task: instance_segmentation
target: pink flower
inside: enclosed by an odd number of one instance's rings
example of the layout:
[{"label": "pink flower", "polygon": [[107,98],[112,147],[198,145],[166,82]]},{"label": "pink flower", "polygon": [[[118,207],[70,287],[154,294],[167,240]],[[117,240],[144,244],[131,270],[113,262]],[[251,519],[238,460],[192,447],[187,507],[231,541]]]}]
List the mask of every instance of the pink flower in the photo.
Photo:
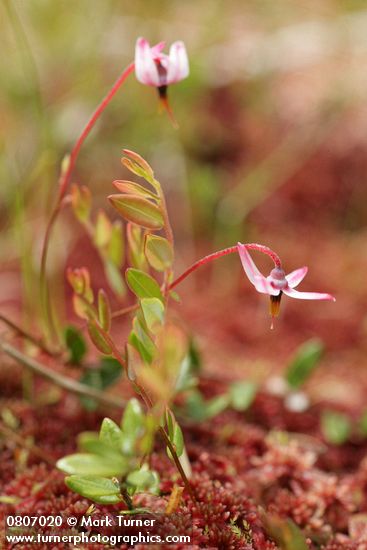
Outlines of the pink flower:
[{"label": "pink flower", "polygon": [[162,53],[165,43],[162,42],[151,48],[147,40],[141,37],[137,39],[135,54],[135,70],[137,78],[141,83],[159,88],[164,87],[182,80],[188,76],[189,72],[189,64],[185,46],[182,41],[174,42],[171,46],[169,55]]},{"label": "pink flower", "polygon": [[286,275],[280,265],[276,265],[267,278],[261,274],[252,259],[245,245],[238,243],[237,248],[244,270],[250,281],[258,292],[270,295],[270,313],[273,318],[277,316],[279,312],[281,297],[283,293],[290,297],[299,299],[310,300],[330,300],[335,301],[335,297],[327,293],[307,292],[300,292],[294,289],[304,278],[308,270],[306,266],[295,270]]}]

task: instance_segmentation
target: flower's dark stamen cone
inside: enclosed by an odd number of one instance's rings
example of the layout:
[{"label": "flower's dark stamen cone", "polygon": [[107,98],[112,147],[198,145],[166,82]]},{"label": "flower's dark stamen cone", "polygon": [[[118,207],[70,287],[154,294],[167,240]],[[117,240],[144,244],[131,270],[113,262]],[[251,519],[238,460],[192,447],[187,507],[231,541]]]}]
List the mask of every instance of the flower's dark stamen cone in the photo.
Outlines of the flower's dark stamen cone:
[{"label": "flower's dark stamen cone", "polygon": [[166,111],[167,112],[173,126],[176,130],[179,127],[168,101],[167,91],[167,87],[166,85],[162,85],[157,88],[158,90],[160,101],[160,107]]},{"label": "flower's dark stamen cone", "polygon": [[275,329],[274,328],[274,320],[279,314],[281,300],[282,292],[281,290],[277,296],[271,295],[270,298],[270,314],[272,318],[271,326],[271,330]]}]

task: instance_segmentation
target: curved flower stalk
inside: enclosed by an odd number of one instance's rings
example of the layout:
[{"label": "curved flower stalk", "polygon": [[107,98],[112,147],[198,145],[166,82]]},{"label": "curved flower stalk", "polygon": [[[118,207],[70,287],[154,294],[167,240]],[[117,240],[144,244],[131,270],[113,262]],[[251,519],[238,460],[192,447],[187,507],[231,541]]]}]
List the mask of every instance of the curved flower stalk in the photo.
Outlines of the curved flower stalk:
[{"label": "curved flower stalk", "polygon": [[142,83],[157,88],[159,95],[161,104],[167,112],[174,126],[178,126],[168,102],[167,91],[168,86],[186,78],[189,74],[189,66],[187,54],[185,46],[182,41],[177,41],[172,44],[168,55],[161,53],[165,45],[163,41],[151,49],[148,40],[142,37],[137,40],[135,54],[135,73],[138,80]]},{"label": "curved flower stalk", "polygon": [[[293,298],[307,300],[330,300],[335,301],[335,297],[328,293],[308,292],[300,292],[294,289],[303,280],[307,273],[308,269],[306,266],[297,269],[286,275],[280,264],[276,265],[267,278],[258,269],[251,257],[247,249],[246,245],[239,243],[237,246],[243,268],[250,281],[258,292],[270,295],[270,313],[273,319],[278,316],[282,294],[286,295]],[[271,327],[273,329],[273,321]]]},{"label": "curved flower stalk", "polygon": [[[336,301],[335,297],[328,293],[308,292],[300,292],[293,289],[303,280],[308,270],[307,266],[300,268],[286,275],[282,267],[281,261],[278,255],[268,247],[255,243],[238,243],[237,246],[230,247],[216,252],[205,257],[197,261],[169,285],[169,290],[174,288],[199,267],[223,256],[233,253],[238,253],[247,276],[258,292],[270,295],[270,312],[272,319],[271,329],[273,325],[274,318],[278,316],[279,312],[281,297],[283,293],[294,298],[309,300],[329,300]],[[275,266],[268,277],[263,276],[253,261],[248,251],[251,250],[256,250],[265,254],[271,258]]]}]

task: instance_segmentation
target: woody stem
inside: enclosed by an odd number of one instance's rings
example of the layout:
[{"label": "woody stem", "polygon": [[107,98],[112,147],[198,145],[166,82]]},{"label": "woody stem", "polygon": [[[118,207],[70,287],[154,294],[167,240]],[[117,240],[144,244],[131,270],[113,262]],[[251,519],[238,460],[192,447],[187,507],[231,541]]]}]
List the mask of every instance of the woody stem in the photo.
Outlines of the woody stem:
[{"label": "woody stem", "polygon": [[[215,252],[202,258],[193,264],[183,273],[169,285],[169,290],[172,290],[174,288],[190,275],[193,272],[200,267],[223,256],[228,255],[234,253],[238,253],[238,246],[233,246],[228,248]],[[247,243],[243,245],[249,250],[255,250],[263,253],[269,256],[273,261],[276,267],[281,268],[281,261],[278,255],[269,248],[263,245],[255,243]]]}]

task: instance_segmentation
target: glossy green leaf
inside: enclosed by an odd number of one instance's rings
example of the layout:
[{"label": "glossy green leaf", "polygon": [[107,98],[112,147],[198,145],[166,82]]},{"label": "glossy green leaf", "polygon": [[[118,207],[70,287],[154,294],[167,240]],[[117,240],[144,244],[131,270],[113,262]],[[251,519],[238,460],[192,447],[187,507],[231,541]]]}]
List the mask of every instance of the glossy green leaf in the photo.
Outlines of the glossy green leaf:
[{"label": "glossy green leaf", "polygon": [[339,412],[328,410],[330,411],[324,411],[321,418],[321,426],[323,434],[327,442],[336,445],[340,445],[346,442],[350,435],[352,427],[351,422],[347,415]]},{"label": "glossy green leaf", "polygon": [[99,434],[92,432],[82,432],[78,437],[78,446],[81,453],[87,453],[100,456],[105,457],[112,460],[116,459],[119,460],[121,455],[121,448],[118,449],[110,444],[105,442],[100,439]]},{"label": "glossy green leaf", "polygon": [[108,198],[114,208],[128,221],[139,225],[147,229],[158,230],[164,226],[164,220],[163,215],[159,207],[145,198],[135,195],[122,195],[110,195]]},{"label": "glossy green leaf", "polygon": [[98,293],[98,314],[99,322],[102,328],[108,333],[111,325],[111,310],[107,294],[103,289],[100,289]]},{"label": "glossy green leaf", "polygon": [[92,475],[112,477],[125,475],[129,469],[128,461],[122,455],[118,457],[112,457],[86,453],[78,453],[66,456],[57,461],[57,467],[66,474],[75,475]]},{"label": "glossy green leaf", "polygon": [[122,499],[119,486],[110,479],[105,477],[87,475],[83,476],[72,475],[65,478],[65,482],[68,487],[77,494],[101,504],[112,504],[120,502]]},{"label": "glossy green leaf", "polygon": [[105,334],[103,334],[103,330],[97,322],[93,320],[89,320],[87,326],[89,335],[92,341],[98,350],[102,353],[108,355],[112,354],[112,349]]},{"label": "glossy green leaf", "polygon": [[157,298],[163,301],[163,297],[159,286],[156,280],[152,277],[146,273],[140,270],[133,268],[128,268],[125,275],[127,284],[133,293],[139,298]]},{"label": "glossy green leaf", "polygon": [[151,266],[158,271],[163,271],[168,268],[172,266],[174,255],[172,246],[169,241],[165,238],[155,235],[147,235],[145,242],[145,254],[148,261]]},{"label": "glossy green leaf", "polygon": [[104,418],[100,429],[99,436],[100,441],[105,444],[110,446],[115,449],[121,450],[122,432],[118,425],[112,420],[108,418]]},{"label": "glossy green leaf", "polygon": [[324,350],[324,345],[319,339],[311,339],[300,346],[295,357],[289,366],[286,373],[286,378],[289,384],[293,388],[297,388],[301,386],[313,372],[319,362]]},{"label": "glossy green leaf", "polygon": [[257,389],[257,384],[253,382],[249,381],[239,381],[232,384],[229,389],[229,393],[231,405],[234,409],[239,411],[243,411],[249,408],[253,401],[256,395]]},{"label": "glossy green leaf", "polygon": [[74,326],[70,325],[65,328],[64,334],[64,338],[66,346],[69,352],[68,362],[72,364],[79,365],[82,361],[87,351],[87,348],[82,332]]},{"label": "glossy green leaf", "polygon": [[142,298],[140,303],[146,324],[149,331],[155,334],[159,331],[162,326],[164,322],[164,306],[161,300],[157,298]]}]

